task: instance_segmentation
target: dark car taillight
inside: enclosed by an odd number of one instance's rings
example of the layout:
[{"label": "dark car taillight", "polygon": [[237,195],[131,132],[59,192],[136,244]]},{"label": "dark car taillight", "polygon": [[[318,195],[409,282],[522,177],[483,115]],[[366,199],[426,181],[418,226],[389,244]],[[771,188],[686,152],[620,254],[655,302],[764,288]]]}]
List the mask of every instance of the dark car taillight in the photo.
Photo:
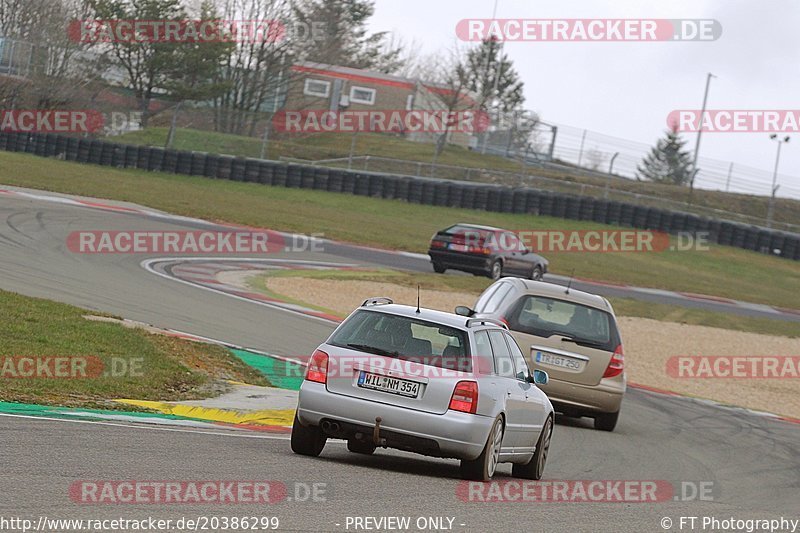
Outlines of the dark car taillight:
[{"label": "dark car taillight", "polygon": [[603,378],[609,378],[619,376],[624,370],[624,356],[622,344],[619,344],[616,348],[613,355],[604,373]]}]

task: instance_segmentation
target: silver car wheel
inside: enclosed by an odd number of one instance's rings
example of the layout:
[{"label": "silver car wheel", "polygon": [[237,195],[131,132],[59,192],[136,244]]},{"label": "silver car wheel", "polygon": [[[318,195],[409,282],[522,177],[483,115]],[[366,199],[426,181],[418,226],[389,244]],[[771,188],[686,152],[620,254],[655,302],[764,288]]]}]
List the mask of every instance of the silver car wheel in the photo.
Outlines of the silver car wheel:
[{"label": "silver car wheel", "polygon": [[550,444],[552,432],[552,424],[551,419],[548,419],[544,429],[543,439],[541,444],[542,448],[541,452],[538,456],[537,469],[539,472],[543,472],[545,466]]},{"label": "silver car wheel", "polygon": [[499,457],[502,443],[503,433],[502,423],[498,420],[495,425],[494,432],[492,439],[492,446],[487,469],[489,477],[491,477],[495,474],[496,467],[499,462]]}]

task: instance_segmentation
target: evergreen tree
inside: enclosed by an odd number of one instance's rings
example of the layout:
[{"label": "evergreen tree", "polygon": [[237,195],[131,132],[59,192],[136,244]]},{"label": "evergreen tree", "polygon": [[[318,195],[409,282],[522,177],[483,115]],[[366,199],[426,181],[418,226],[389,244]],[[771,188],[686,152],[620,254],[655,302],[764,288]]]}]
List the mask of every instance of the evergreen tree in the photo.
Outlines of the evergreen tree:
[{"label": "evergreen tree", "polygon": [[684,149],[686,141],[681,138],[677,130],[673,129],[666,132],[665,138],[659,140],[656,145],[637,167],[637,178],[655,182],[682,185],[687,185],[691,181],[692,171],[692,158],[690,152]]},{"label": "evergreen tree", "polygon": [[295,51],[300,60],[392,73],[402,68],[404,62],[401,56],[402,49],[390,40],[386,32],[368,34],[366,24],[375,11],[373,0],[298,0],[294,7],[294,13],[297,20],[311,30],[311,38],[305,39],[297,43]]},{"label": "evergreen tree", "polygon": [[467,78],[466,83],[468,89],[477,95],[481,108],[487,111],[494,111],[506,113],[521,110],[525,99],[523,93],[524,85],[507,54],[502,52],[501,43],[494,39],[489,39],[468,51],[465,69]]}]

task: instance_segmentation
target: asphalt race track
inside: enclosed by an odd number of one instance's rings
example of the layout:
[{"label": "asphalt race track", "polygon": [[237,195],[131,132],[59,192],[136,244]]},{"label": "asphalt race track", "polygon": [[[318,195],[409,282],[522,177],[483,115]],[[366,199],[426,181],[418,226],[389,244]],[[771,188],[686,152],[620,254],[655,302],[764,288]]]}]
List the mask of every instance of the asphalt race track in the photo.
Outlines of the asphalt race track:
[{"label": "asphalt race track", "polygon": [[[292,455],[287,436],[221,429],[217,431],[0,416],[0,516],[67,518],[171,518],[207,516],[278,516],[281,531],[345,531],[348,517],[385,516],[432,517],[451,517],[454,531],[678,531],[680,516],[750,519],[800,519],[800,425],[698,401],[630,389],[615,433],[590,430],[590,420],[558,419],[545,478],[551,480],[664,480],[676,488],[670,497],[655,503],[598,503],[482,502],[460,500],[457,462],[384,450],[369,458],[349,453],[343,444],[331,441],[319,459]],[[217,293],[150,273],[140,265],[149,255],[82,255],[71,252],[65,243],[69,232],[84,230],[188,230],[197,224],[0,195],[0,288],[114,314],[136,320],[282,355],[309,354],[334,327],[329,322]],[[71,483],[80,480],[275,480],[288,484],[328,483],[325,500],[313,503],[288,500],[269,506],[84,505],[75,504],[67,494]],[[425,267],[421,259],[332,244],[322,253],[269,254],[272,259],[390,265],[419,271]],[[710,499],[681,501],[682,483],[689,493],[702,482],[713,482]],[[510,481],[510,465],[501,465],[496,480]],[[672,527],[661,528],[664,516],[673,520]]]}]

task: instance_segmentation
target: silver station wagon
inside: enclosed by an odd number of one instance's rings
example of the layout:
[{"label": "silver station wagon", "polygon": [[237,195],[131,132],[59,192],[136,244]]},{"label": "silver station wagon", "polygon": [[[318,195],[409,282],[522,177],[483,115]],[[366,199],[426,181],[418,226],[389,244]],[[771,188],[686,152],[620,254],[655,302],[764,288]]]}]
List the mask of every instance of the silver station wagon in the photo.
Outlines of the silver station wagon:
[{"label": "silver station wagon", "polygon": [[513,476],[529,479],[540,479],[544,469],[553,429],[553,406],[537,385],[547,383],[548,376],[544,371],[531,372],[520,348],[503,324],[489,319],[470,319],[454,314],[394,304],[388,298],[372,298],[354,311],[312,355],[301,390],[291,438],[292,451],[299,454],[317,457],[322,451],[328,438],[345,439],[350,452],[372,454],[379,447],[400,449],[429,456],[460,459],[462,478],[478,480],[490,480],[499,462],[513,462]]}]

